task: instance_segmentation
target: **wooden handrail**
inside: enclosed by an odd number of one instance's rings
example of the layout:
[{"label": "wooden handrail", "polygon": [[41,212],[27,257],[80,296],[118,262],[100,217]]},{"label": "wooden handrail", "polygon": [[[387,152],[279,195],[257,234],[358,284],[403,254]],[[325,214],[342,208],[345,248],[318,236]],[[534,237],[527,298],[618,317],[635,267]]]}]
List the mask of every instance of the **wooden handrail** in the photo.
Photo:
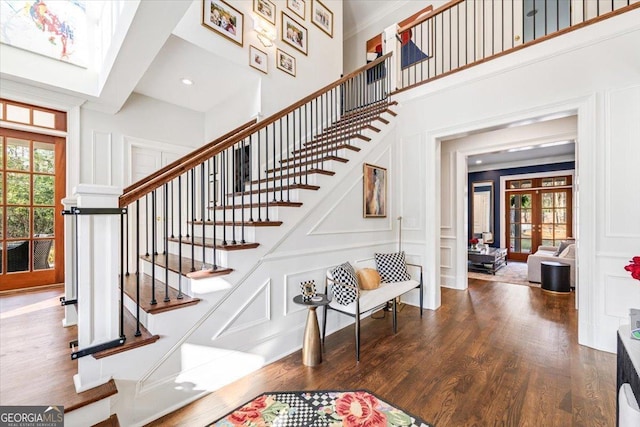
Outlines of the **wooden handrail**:
[{"label": "wooden handrail", "polygon": [[466,0],[453,0],[448,3],[430,12],[419,19],[407,25],[400,27],[397,32],[400,34],[407,30],[408,30],[421,24],[431,18],[449,9]]},{"label": "wooden handrail", "polygon": [[119,206],[124,207],[161,186],[173,178],[165,179],[165,175],[169,174],[175,176],[172,172],[180,167],[180,165],[189,160],[196,152],[209,152],[222,142],[243,130],[257,123],[257,117],[243,124],[221,136],[209,143],[176,160],[144,178],[130,185],[123,190],[123,194],[119,198]]},{"label": "wooden handrail", "polygon": [[119,199],[119,206],[124,207],[139,199],[145,195],[167,183],[212,157],[271,124],[316,98],[346,82],[361,73],[376,66],[392,56],[392,51],[341,78],[312,93],[304,98],[263,120],[242,128],[235,129],[212,142],[173,162],[154,174],[126,188],[123,194]]}]

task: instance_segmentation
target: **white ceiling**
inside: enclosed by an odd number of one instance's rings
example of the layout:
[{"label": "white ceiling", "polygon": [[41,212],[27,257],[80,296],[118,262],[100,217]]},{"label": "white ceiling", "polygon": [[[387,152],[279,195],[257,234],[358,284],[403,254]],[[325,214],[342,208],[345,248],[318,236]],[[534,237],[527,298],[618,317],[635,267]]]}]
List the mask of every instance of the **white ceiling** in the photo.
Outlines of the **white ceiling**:
[{"label": "white ceiling", "polygon": [[[575,158],[575,143],[570,143],[566,144],[548,147],[534,146],[532,149],[512,152],[507,151],[493,152],[480,154],[467,157],[467,163],[470,170],[474,171],[490,169],[494,169],[498,165],[513,164],[525,162],[531,164],[547,163],[555,160],[569,161]],[[480,164],[475,163],[479,160],[483,162]]]},{"label": "white ceiling", "polygon": [[[246,67],[240,67],[172,34],[135,87],[134,91],[141,94],[173,104],[201,112],[206,112],[249,87],[251,82],[256,82],[260,79],[256,74]],[[187,86],[180,81],[184,78],[188,78],[195,83],[191,86]]]}]

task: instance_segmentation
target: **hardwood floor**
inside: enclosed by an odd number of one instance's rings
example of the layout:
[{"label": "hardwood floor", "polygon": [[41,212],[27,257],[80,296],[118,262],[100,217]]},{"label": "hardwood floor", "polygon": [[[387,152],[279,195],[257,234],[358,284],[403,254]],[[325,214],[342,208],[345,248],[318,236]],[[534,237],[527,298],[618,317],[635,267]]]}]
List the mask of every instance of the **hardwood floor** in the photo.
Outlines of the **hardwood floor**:
[{"label": "hardwood floor", "polygon": [[421,320],[416,307],[406,306],[399,316],[398,335],[392,335],[391,315],[381,320],[369,319],[363,322],[361,363],[355,364],[352,326],[327,337],[323,363],[316,368],[302,367],[300,350],[149,425],[153,426],[206,425],[264,391],[331,389],[367,389],[396,405],[438,426],[615,426],[615,355],[577,345],[577,312],[574,308],[574,295],[548,295],[538,288],[470,279],[469,291],[442,290],[442,307],[436,311],[425,311]]},{"label": "hardwood floor", "polygon": [[34,290],[0,294],[0,405],[62,405],[67,412],[91,403],[118,392],[114,381],[81,393],[76,393],[72,375],[77,374],[77,361],[72,361],[69,342],[77,338],[77,328],[74,326],[66,328],[62,327],[64,311],[60,304],[59,297],[63,295],[63,285]]},{"label": "hardwood floor", "polygon": [[[442,307],[436,311],[425,310],[421,320],[416,307],[405,306],[399,315],[399,334],[393,335],[390,314],[380,320],[370,318],[363,321],[361,363],[355,363],[352,325],[327,337],[323,363],[316,368],[302,367],[300,350],[185,407],[150,424],[154,426],[203,426],[265,391],[329,389],[368,389],[393,404],[438,426],[615,426],[615,355],[577,345],[577,312],[574,308],[574,295],[548,295],[537,288],[470,279],[469,291],[442,290]],[[50,289],[32,293],[0,295],[0,404],[63,404],[67,410],[84,397],[74,393],[71,379],[77,362],[70,361],[67,342],[74,332],[61,327],[63,309],[56,300],[62,291]]]}]

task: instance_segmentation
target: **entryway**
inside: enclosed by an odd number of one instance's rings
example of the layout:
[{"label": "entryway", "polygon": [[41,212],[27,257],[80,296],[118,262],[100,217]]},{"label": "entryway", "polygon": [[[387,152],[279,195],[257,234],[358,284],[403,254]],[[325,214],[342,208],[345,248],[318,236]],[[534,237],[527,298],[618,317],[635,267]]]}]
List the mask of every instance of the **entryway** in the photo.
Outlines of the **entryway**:
[{"label": "entryway", "polygon": [[0,128],[0,290],[18,289],[59,283],[64,280],[64,225],[61,213],[63,209],[61,201],[65,194],[65,147],[66,137],[54,134],[63,135],[66,128],[66,113],[48,110],[0,99],[1,120],[17,124],[16,129]]}]

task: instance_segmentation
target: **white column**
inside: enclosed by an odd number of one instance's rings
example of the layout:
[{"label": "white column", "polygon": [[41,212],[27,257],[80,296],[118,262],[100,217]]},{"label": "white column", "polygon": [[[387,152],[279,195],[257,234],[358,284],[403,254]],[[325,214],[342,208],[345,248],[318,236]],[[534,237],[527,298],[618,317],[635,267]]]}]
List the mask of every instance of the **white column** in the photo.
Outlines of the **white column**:
[{"label": "white column", "polygon": [[[75,284],[77,279],[76,275],[75,260],[76,251],[75,228],[75,218],[67,214],[64,218],[65,225],[64,238],[64,246],[65,260],[64,264],[65,272],[65,287],[64,296],[67,301],[72,300],[77,298]],[[62,321],[63,327],[73,326],[77,324],[77,305],[64,305],[65,316]],[[62,200],[65,211],[69,211],[73,207],[77,207],[77,202],[75,198],[66,198]]]},{"label": "white column", "polygon": [[401,86],[398,81],[398,72],[400,65],[400,51],[398,48],[397,34],[398,34],[398,24],[393,24],[385,29],[382,35],[384,40],[383,47],[383,54],[385,55],[390,52],[393,52],[391,59],[392,66],[386,71],[390,73],[390,81],[393,86],[389,89],[391,93]]},{"label": "white column", "polygon": [[[80,350],[114,340],[119,338],[119,285],[118,277],[120,270],[120,215],[77,215],[78,233],[77,239],[78,245],[78,302],[77,306],[78,318],[78,346]],[[74,189],[78,208],[117,208],[121,189],[116,187],[80,184]],[[74,376],[76,391],[83,391],[105,383],[110,379],[110,375],[103,373],[100,362],[91,356],[86,356],[78,359],[78,374]]]}]

